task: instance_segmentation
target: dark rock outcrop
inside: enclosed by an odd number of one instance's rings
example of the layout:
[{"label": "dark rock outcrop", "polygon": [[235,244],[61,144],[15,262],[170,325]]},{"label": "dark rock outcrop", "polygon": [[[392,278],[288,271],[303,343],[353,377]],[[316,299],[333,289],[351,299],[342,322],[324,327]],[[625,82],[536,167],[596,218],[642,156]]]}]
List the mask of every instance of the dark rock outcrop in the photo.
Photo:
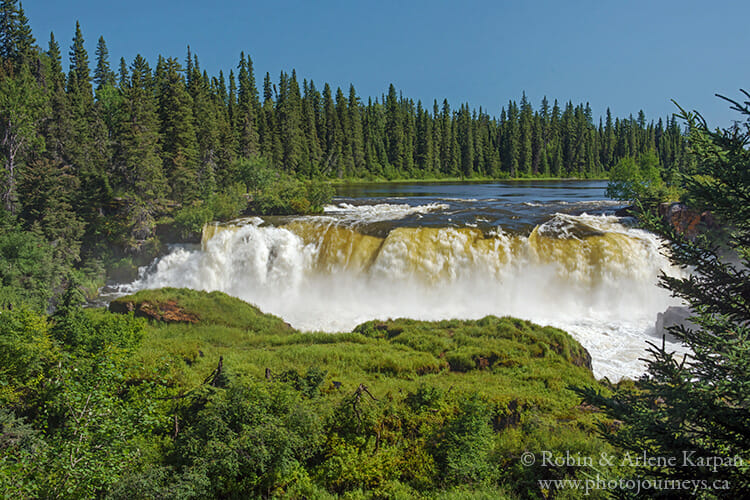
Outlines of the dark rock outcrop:
[{"label": "dark rock outcrop", "polygon": [[663,203],[659,205],[659,215],[663,218],[677,231],[692,241],[698,234],[708,231],[716,229],[718,226],[712,214],[709,211],[699,212],[688,207],[682,203]]},{"label": "dark rock outcrop", "polygon": [[584,367],[589,370],[593,370],[592,365],[592,357],[588,350],[582,347],[581,346],[580,350],[573,354],[570,360],[575,366]]},{"label": "dark rock outcrop", "polygon": [[683,326],[690,329],[695,329],[699,328],[697,325],[689,320],[693,313],[688,307],[670,306],[665,312],[657,314],[656,327],[656,333],[659,337],[665,333],[669,333],[666,329],[673,326]]},{"label": "dark rock outcrop", "polygon": [[640,215],[640,210],[634,205],[631,205],[617,209],[614,213],[615,216],[620,217],[636,217]]}]

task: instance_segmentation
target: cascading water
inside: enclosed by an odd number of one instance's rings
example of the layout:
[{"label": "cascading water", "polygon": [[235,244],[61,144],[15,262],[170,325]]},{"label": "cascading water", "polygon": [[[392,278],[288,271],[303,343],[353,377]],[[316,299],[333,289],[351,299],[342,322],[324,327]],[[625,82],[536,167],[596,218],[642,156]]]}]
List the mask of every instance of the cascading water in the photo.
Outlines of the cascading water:
[{"label": "cascading water", "polygon": [[[450,205],[439,203],[416,205],[385,203],[373,205],[342,204],[328,207],[324,216],[266,220],[253,218],[205,227],[200,251],[178,248],[158,261],[149,273],[127,287],[131,290],[169,286],[225,291],[281,317],[300,330],[348,331],[365,320],[404,317],[429,320],[510,315],[563,328],[577,338],[592,354],[595,375],[616,380],[624,376],[635,377],[642,373],[647,340],[657,341],[653,332],[656,315],[676,302],[655,284],[660,270],[670,271],[669,261],[660,253],[660,241],[652,234],[626,226],[616,216],[557,213],[528,232],[506,233],[500,224],[482,226],[484,219],[478,214],[473,222],[457,222],[446,214]],[[409,217],[422,223],[392,223]],[[427,219],[430,214],[442,214],[440,218]]]}]

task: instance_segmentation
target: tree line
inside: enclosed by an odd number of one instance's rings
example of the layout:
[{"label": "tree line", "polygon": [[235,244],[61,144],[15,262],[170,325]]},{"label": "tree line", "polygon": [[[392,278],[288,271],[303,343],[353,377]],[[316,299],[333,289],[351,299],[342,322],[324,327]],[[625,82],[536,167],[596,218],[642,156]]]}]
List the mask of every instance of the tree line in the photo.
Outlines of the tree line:
[{"label": "tree line", "polygon": [[498,118],[462,103],[456,110],[445,100],[427,105],[402,96],[392,84],[384,95],[363,101],[351,84],[347,93],[326,83],[321,89],[313,82],[283,71],[274,82],[268,72],[258,86],[251,56],[241,53],[237,67],[210,77],[188,46],[186,59],[159,56],[153,68],[142,55],[112,65],[104,37],[98,39],[92,64],[78,23],[68,52],[69,68],[64,72],[62,48],[52,32],[45,47],[38,45],[22,7],[17,0],[1,0],[0,5],[0,116],[1,198],[3,210],[26,229],[32,228],[53,246],[56,259],[66,267],[79,261],[82,254],[99,255],[113,245],[138,253],[153,243],[160,222],[174,217],[192,231],[210,217],[234,217],[247,206],[246,200],[277,189],[256,205],[261,210],[284,213],[317,209],[330,193],[299,183],[313,179],[398,179],[556,177],[603,177],[621,159],[653,151],[664,168],[678,168],[685,156],[684,135],[674,118],[648,123],[642,110],[637,117],[613,118],[610,112],[596,124],[589,105],[543,101],[536,111],[525,95],[502,108]]}]

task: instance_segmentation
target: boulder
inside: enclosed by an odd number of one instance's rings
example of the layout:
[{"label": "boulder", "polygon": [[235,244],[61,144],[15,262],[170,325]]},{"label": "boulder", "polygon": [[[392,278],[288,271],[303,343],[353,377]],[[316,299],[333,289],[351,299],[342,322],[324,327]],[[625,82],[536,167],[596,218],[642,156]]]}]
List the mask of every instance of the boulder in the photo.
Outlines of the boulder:
[{"label": "boulder", "polygon": [[673,326],[683,326],[690,329],[698,329],[699,327],[688,319],[694,314],[688,307],[680,306],[670,306],[662,313],[657,313],[656,328],[656,333],[659,337],[665,333],[669,333],[666,329]]},{"label": "boulder", "polygon": [[636,217],[640,214],[640,210],[634,205],[630,205],[624,207],[618,208],[614,213],[615,216],[620,217]]},{"label": "boulder", "polygon": [[688,239],[692,240],[699,234],[709,230],[716,229],[717,225],[712,214],[708,211],[700,212],[694,210],[681,203],[663,203],[659,205],[659,214],[663,218],[677,231],[682,234]]}]

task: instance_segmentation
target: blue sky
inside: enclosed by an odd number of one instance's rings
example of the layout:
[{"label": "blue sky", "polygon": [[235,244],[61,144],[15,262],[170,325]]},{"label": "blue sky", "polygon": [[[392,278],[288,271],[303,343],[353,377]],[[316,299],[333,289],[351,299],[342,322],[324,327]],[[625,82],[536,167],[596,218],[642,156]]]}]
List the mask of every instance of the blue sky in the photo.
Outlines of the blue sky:
[{"label": "blue sky", "polygon": [[236,67],[242,49],[253,57],[259,85],[268,70],[275,82],[281,70],[297,69],[298,79],[312,79],[320,89],[325,82],[347,89],[351,82],[362,98],[381,96],[392,82],[407,96],[428,104],[446,97],[455,109],[463,101],[499,116],[501,106],[525,92],[536,109],[543,96],[561,101],[590,102],[596,118],[609,107],[615,116],[624,117],[643,108],[649,120],[664,117],[676,111],[672,98],[685,108],[699,110],[713,126],[726,126],[739,116],[713,93],[739,98],[738,88],[750,89],[750,1],[637,0],[559,1],[408,1],[258,1],[130,0],[122,3],[93,0],[26,0],[23,4],[38,43],[45,47],[52,30],[66,55],[78,19],[81,24],[93,68],[97,37],[104,35],[114,69],[122,55],[129,63],[138,52],[153,64],[158,54],[184,59],[188,43],[210,75]]}]

